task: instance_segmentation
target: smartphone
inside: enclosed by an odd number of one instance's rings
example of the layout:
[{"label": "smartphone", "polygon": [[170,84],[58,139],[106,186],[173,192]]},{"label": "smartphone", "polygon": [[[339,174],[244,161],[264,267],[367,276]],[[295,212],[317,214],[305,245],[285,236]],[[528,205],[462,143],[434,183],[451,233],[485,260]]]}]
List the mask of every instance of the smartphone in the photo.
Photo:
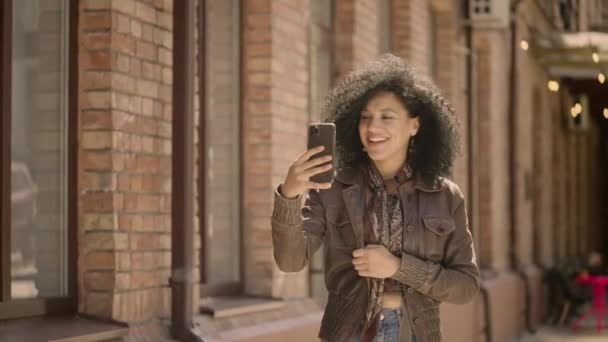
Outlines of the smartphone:
[{"label": "smartphone", "polygon": [[335,124],[331,123],[309,123],[308,138],[308,150],[318,146],[323,145],[324,149],[321,153],[314,155],[311,159],[322,157],[328,155],[332,155],[332,160],[331,162],[334,167],[328,171],[312,176],[310,180],[317,183],[332,183],[335,176],[335,162],[336,128]]}]

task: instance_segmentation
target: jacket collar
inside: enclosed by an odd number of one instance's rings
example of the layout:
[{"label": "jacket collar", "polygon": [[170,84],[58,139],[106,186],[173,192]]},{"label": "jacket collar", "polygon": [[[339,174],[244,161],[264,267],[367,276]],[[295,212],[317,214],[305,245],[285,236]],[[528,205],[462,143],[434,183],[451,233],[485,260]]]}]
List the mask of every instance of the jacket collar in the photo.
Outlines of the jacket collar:
[{"label": "jacket collar", "polygon": [[[364,181],[363,170],[358,167],[346,167],[337,171],[336,180],[346,185],[363,185]],[[431,182],[424,180],[419,174],[415,174],[414,188],[424,192],[438,192],[444,189],[446,185],[442,178],[440,177]]]}]

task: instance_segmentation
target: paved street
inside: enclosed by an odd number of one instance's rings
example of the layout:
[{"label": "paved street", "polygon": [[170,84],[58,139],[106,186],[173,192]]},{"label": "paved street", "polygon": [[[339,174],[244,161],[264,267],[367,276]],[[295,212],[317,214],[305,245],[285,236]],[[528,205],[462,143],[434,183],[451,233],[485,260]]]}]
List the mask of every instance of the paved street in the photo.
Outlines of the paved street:
[{"label": "paved street", "polygon": [[549,342],[547,341],[556,342],[593,342],[608,341],[608,328],[603,329],[602,333],[597,333],[594,324],[590,319],[585,325],[585,326],[576,332],[574,332],[570,329],[566,328],[546,327],[541,328],[535,335],[528,335],[523,337],[519,342]]}]

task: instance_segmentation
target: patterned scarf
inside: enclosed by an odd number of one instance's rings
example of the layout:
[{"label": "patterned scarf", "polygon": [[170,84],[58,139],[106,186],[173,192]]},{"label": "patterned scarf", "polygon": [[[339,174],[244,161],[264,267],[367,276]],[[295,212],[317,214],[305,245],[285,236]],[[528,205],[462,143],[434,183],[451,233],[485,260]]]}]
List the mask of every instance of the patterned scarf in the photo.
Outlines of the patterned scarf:
[{"label": "patterned scarf", "polygon": [[[379,244],[385,246],[389,251],[395,255],[400,256],[401,252],[403,231],[403,214],[401,210],[401,202],[398,194],[389,194],[386,189],[384,180],[375,166],[370,160],[366,169],[370,188],[371,188],[372,196],[367,209],[367,216],[377,240]],[[377,326],[377,320],[382,309],[382,305],[385,283],[385,279],[370,278],[371,292],[367,310],[366,319],[362,332],[365,336],[372,332],[374,337]],[[410,179],[413,175],[411,167],[406,162],[396,179]]]}]

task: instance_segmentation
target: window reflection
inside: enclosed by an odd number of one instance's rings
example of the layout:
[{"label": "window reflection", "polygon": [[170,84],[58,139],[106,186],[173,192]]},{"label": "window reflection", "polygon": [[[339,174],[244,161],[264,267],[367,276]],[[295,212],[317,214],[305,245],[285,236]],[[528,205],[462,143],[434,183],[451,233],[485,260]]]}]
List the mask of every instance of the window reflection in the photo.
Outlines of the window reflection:
[{"label": "window reflection", "polygon": [[207,25],[206,44],[206,109],[205,113],[207,141],[207,176],[205,187],[207,200],[205,230],[207,244],[205,245],[206,279],[209,284],[232,284],[240,282],[240,251],[238,247],[241,239],[239,209],[240,195],[238,186],[239,154],[239,57],[238,45],[239,39],[239,1],[212,0],[204,2],[206,6]]},{"label": "window reflection", "polygon": [[38,273],[35,265],[35,233],[33,230],[35,220],[37,213],[37,187],[33,181],[28,166],[24,163],[16,161],[11,161],[11,207],[12,213],[11,217],[12,225],[11,239],[12,249],[11,258],[13,282],[12,287],[13,298],[36,297],[38,293],[35,284],[35,275]]},{"label": "window reflection", "polygon": [[13,2],[12,9],[11,147],[11,252],[12,298],[47,298],[67,295],[67,184],[67,112],[68,0],[26,0]]}]

